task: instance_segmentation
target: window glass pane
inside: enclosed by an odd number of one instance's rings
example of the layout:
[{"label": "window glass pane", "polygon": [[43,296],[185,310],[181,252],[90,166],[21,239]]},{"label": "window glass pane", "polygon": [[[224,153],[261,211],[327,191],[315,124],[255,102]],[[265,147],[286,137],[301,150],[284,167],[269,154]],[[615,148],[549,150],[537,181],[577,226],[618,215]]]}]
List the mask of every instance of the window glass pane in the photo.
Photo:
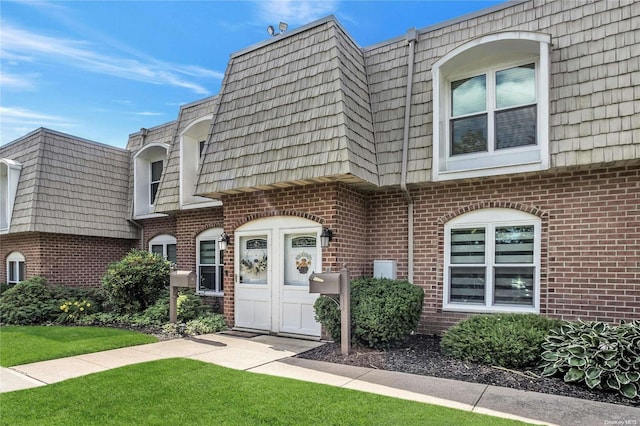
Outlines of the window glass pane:
[{"label": "window glass pane", "polygon": [[20,282],[25,280],[25,263],[22,261],[18,261],[18,281],[20,281]]},{"label": "window glass pane", "polygon": [[205,145],[205,141],[204,140],[199,142],[199,156],[202,157],[204,150]]},{"label": "window glass pane", "polygon": [[152,182],[156,182],[160,180],[162,172],[163,165],[163,161],[157,161],[151,163],[151,180]]},{"label": "window glass pane", "polygon": [[482,75],[474,77],[451,82],[452,115],[453,117],[481,112],[486,111],[486,75]]},{"label": "window glass pane", "polygon": [[218,272],[217,279],[219,291],[221,292],[224,290],[224,286],[223,284],[224,280],[223,279],[224,276],[223,271],[223,266],[221,265],[217,267]]},{"label": "window glass pane", "polygon": [[450,302],[457,303],[473,303],[484,304],[485,296],[485,268],[477,267],[452,267],[450,270]]},{"label": "window glass pane", "polygon": [[500,149],[507,148],[530,145],[536,145],[537,105],[501,111],[496,112],[495,120],[496,134],[496,149]]},{"label": "window glass pane", "polygon": [[500,264],[509,263],[528,263],[530,264],[534,262],[534,226],[518,226],[514,227],[497,227],[495,231],[495,261]]},{"label": "window glass pane", "polygon": [[151,248],[151,252],[155,254],[160,254],[158,255],[163,256],[164,255],[163,250],[163,246],[161,245],[152,245]]},{"label": "window glass pane", "polygon": [[535,64],[528,64],[496,72],[496,108],[503,108],[533,103],[536,101],[535,84]]},{"label": "window glass pane", "polygon": [[177,251],[176,244],[167,244],[167,260],[173,263],[177,263]]},{"label": "window glass pane", "polygon": [[217,242],[214,240],[210,241],[200,241],[200,264],[212,265],[216,265],[216,258]]},{"label": "window glass pane", "polygon": [[494,280],[495,284],[494,295],[494,304],[499,305],[503,304],[512,305],[522,305],[533,306],[534,280],[534,267],[496,267],[494,273]]},{"label": "window glass pane", "polygon": [[485,228],[471,228],[469,229],[457,229],[451,230],[451,264],[484,264],[485,260]]},{"label": "window glass pane", "polygon": [[483,152],[487,151],[487,114],[480,115],[451,120],[451,155],[454,155],[477,152]]},{"label": "window glass pane", "polygon": [[8,270],[9,268],[8,275],[8,282],[11,283],[15,283],[17,280],[17,262],[15,261],[9,261],[8,264]]},{"label": "window glass pane", "polygon": [[199,287],[200,291],[216,291],[216,272],[217,266],[199,266],[200,287]]},{"label": "window glass pane", "polygon": [[240,282],[247,284],[267,284],[267,272],[268,268],[267,247],[267,239],[265,235],[264,237],[242,237],[240,240],[240,273],[241,271]]},{"label": "window glass pane", "polygon": [[151,204],[154,204],[156,199],[159,183],[152,183],[150,187],[151,194],[150,195]]}]

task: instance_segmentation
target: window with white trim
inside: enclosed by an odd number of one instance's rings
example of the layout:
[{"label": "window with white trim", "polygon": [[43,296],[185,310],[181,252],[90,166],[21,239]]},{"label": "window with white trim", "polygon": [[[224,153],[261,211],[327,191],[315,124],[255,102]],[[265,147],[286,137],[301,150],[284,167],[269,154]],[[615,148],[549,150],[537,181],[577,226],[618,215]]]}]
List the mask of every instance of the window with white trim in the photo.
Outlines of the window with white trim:
[{"label": "window with white trim", "polygon": [[206,140],[211,128],[212,114],[199,118],[190,123],[180,135],[180,202],[181,208],[197,208],[206,205],[211,205],[212,199],[193,195],[197,184],[199,167],[202,163],[206,149]]},{"label": "window with white trim", "polygon": [[165,259],[173,263],[177,263],[177,249],[176,238],[172,236],[167,234],[163,234],[155,237],[149,241],[149,251],[161,255]]},{"label": "window with white trim", "polygon": [[223,284],[223,251],[219,249],[218,240],[224,229],[220,228],[212,228],[199,234],[196,239],[197,286],[197,292],[205,295],[222,296],[224,291]]},{"label": "window with white trim", "polygon": [[19,252],[11,252],[7,258],[7,274],[6,276],[8,284],[16,284],[20,282],[25,280],[26,267],[25,264],[25,257]]},{"label": "window with white trim", "polygon": [[134,217],[141,218],[153,214],[154,205],[157,199],[159,187],[168,151],[168,145],[160,143],[152,143],[147,145],[134,156]]},{"label": "window with white trim", "polygon": [[10,159],[0,158],[0,233],[5,233],[9,231],[17,190],[18,182],[22,165]]},{"label": "window with white trim", "polygon": [[550,37],[544,34],[509,32],[489,35],[469,42],[457,48],[436,62],[432,69],[434,91],[434,132],[432,177],[435,181],[542,170],[549,168],[549,51]]},{"label": "window with white trim", "polygon": [[445,225],[444,309],[462,311],[539,312],[540,260],[540,219],[530,214],[510,209],[485,209],[464,214],[452,220]]}]

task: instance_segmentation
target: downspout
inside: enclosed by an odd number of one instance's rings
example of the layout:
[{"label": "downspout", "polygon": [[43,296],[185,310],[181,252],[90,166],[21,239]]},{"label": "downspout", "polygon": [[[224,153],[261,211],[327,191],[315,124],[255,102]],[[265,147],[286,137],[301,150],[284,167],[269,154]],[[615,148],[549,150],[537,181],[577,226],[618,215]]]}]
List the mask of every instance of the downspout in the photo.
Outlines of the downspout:
[{"label": "downspout", "polygon": [[407,86],[406,91],[403,143],[400,186],[404,196],[407,201],[408,233],[408,281],[413,283],[414,277],[414,202],[407,187],[408,150],[409,146],[409,137],[411,110],[412,89],[414,68],[414,59],[417,30],[413,28],[407,31],[406,37],[409,49],[408,56]]}]

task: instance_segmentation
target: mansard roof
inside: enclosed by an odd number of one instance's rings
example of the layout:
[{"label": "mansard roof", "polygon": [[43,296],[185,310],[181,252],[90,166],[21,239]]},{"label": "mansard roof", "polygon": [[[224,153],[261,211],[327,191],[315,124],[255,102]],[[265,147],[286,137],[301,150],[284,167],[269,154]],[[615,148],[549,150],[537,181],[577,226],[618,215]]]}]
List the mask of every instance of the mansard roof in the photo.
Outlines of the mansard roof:
[{"label": "mansard roof", "polygon": [[372,117],[363,54],[332,16],[289,33],[280,39],[232,56],[223,81],[212,129],[195,194],[213,196],[219,194],[297,184],[306,182],[338,180],[376,186],[379,182],[375,152]]},{"label": "mansard roof", "polygon": [[137,230],[128,222],[127,199],[129,187],[129,151],[47,129],[40,128],[11,143],[0,147],[0,157],[16,161],[22,164],[9,233],[42,232],[120,238],[137,238]]}]

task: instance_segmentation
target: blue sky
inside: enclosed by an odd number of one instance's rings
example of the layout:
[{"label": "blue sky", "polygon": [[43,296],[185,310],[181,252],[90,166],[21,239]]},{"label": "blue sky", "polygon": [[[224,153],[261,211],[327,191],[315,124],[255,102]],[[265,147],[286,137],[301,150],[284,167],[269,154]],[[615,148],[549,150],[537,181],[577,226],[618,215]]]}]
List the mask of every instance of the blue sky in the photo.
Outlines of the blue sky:
[{"label": "blue sky", "polygon": [[488,7],[503,1],[435,1],[309,1],[305,0],[217,1],[18,1],[0,0],[0,146],[41,126],[123,148],[129,135],[143,127],[151,127],[176,119],[180,106],[218,93],[230,54],[269,38],[266,27],[287,21],[290,30],[331,14],[335,15],[359,46],[368,46],[404,34],[408,28],[421,28]]}]

